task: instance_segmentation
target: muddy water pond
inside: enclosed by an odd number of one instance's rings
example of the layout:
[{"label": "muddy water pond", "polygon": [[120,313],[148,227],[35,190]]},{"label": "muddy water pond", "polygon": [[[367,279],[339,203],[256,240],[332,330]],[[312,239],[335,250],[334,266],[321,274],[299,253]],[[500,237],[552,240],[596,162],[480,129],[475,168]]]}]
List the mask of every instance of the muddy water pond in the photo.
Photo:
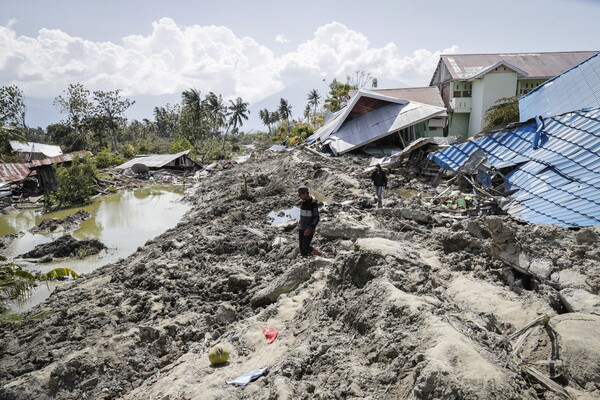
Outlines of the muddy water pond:
[{"label": "muddy water pond", "polygon": [[[109,248],[99,254],[81,259],[73,258],[58,260],[49,263],[37,264],[18,261],[19,265],[26,269],[46,272],[58,267],[71,268],[80,275],[91,272],[103,265],[114,262],[131,254],[148,240],[175,226],[191,206],[182,202],[183,188],[151,187],[96,198],[90,205],[42,215],[38,210],[23,210],[18,214],[0,216],[0,236],[21,232],[26,232],[22,236],[14,240],[9,247],[3,250],[3,254],[9,261],[32,249],[37,245],[50,242],[65,234],[64,232],[45,234],[34,234],[28,231],[46,218],[63,218],[82,209],[90,213],[93,217],[82,222],[77,230],[71,233],[75,239],[97,239]],[[11,311],[18,312],[29,308],[47,298],[57,285],[68,284],[68,282],[52,282],[48,284],[40,284],[31,294],[25,302],[11,304]]]}]

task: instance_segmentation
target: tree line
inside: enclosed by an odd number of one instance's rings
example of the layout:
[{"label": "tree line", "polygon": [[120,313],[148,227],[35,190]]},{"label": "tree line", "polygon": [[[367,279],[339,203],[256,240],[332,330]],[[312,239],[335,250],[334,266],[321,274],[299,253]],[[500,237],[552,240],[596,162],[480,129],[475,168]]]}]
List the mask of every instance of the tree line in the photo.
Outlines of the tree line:
[{"label": "tree line", "polygon": [[[45,129],[29,127],[26,123],[26,109],[23,92],[15,85],[0,87],[0,156],[5,163],[9,158],[10,148],[8,141],[13,140],[48,143],[61,146],[64,152],[87,150],[97,153],[117,153],[126,158],[143,153],[170,153],[191,149],[195,156],[204,160],[226,158],[235,147],[244,123],[249,117],[249,104],[240,97],[225,101],[221,95],[211,91],[203,95],[200,90],[193,88],[182,91],[180,103],[154,107],[152,118],[128,121],[124,113],[135,103],[122,95],[121,89],[105,91],[101,90],[91,91],[80,83],[68,85],[67,89],[52,102],[64,118],[59,122],[48,125]],[[282,97],[276,110],[259,110],[259,117],[273,141],[284,141],[288,139],[291,145],[304,139],[323,124],[326,112],[335,112],[345,105],[350,90],[362,88],[369,83],[376,88],[377,79],[362,71],[357,71],[356,76],[346,78],[345,84],[335,79],[329,83],[329,91],[325,99],[315,88],[309,91],[303,113],[294,119],[290,102]]]}]

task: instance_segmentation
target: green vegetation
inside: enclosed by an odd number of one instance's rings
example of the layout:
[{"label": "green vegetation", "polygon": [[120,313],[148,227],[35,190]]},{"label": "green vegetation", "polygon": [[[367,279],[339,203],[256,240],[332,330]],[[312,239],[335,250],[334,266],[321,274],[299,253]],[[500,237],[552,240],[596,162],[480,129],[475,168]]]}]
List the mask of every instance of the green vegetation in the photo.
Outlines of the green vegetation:
[{"label": "green vegetation", "polygon": [[512,97],[502,98],[496,101],[494,105],[487,110],[485,116],[485,120],[487,124],[484,129],[491,129],[503,127],[513,122],[518,122],[520,118],[519,111],[518,97]]},{"label": "green vegetation", "polygon": [[25,299],[32,289],[37,286],[39,282],[46,282],[54,279],[66,277],[78,278],[78,274],[68,268],[57,268],[45,273],[26,271],[16,264],[10,263],[11,264],[0,265],[0,294],[2,294],[2,298],[0,298],[0,310],[4,309],[4,300],[17,300],[21,301]]},{"label": "green vegetation", "polygon": [[[9,140],[34,141],[62,146],[63,152],[88,150],[95,154],[94,161],[95,167],[101,169],[121,164],[139,154],[159,154],[180,152],[189,149],[191,157],[197,158],[202,162],[228,158],[238,150],[244,122],[249,118],[249,104],[239,97],[232,99],[223,99],[222,95],[214,92],[203,93],[198,89],[192,88],[182,91],[179,104],[168,104],[154,107],[152,117],[128,121],[124,113],[135,103],[123,96],[120,89],[105,91],[90,91],[81,83],[69,84],[62,93],[54,99],[54,104],[63,116],[62,120],[42,128],[29,128],[26,124],[26,110],[23,92],[15,85],[0,87],[0,161],[20,161],[10,155]],[[344,105],[349,91],[367,86],[376,87],[378,80],[365,71],[356,71],[355,76],[347,76],[344,84],[336,79],[329,83],[329,93],[325,98],[315,89],[308,91],[307,104],[296,109],[303,111],[296,118],[292,113],[294,108],[287,99],[280,98],[279,103],[274,110],[263,109],[258,113],[268,132],[257,132],[251,137],[261,137],[266,134],[268,140],[280,142],[285,141],[290,145],[298,144],[323,124],[326,110],[337,111]],[[64,198],[63,194],[54,197]]]},{"label": "green vegetation", "polygon": [[46,195],[46,201],[47,209],[55,208],[59,209],[66,206],[73,205],[87,204],[92,196],[96,193],[95,184],[97,177],[97,169],[90,157],[85,157],[75,156],[70,166],[59,166],[54,168],[57,186],[56,190]]}]

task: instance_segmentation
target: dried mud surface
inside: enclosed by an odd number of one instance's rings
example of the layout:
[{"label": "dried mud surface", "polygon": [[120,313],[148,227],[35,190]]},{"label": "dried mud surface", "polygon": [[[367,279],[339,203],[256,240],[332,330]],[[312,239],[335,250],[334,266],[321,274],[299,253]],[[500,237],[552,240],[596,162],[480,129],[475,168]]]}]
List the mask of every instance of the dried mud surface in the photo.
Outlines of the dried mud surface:
[{"label": "dried mud surface", "polygon": [[[196,205],[177,226],[145,244],[128,258],[104,267],[53,293],[51,297],[28,313],[42,317],[19,325],[3,324],[0,342],[0,398],[7,400],[60,399],[520,399],[600,399],[600,304],[593,303],[600,288],[600,258],[597,229],[568,230],[551,226],[527,226],[505,216],[454,218],[419,196],[407,199],[388,192],[383,209],[375,209],[364,158],[351,157],[327,159],[299,149],[283,154],[257,153],[240,166],[209,176],[188,199]],[[298,205],[295,188],[303,184],[328,199],[314,243],[326,257],[299,258],[296,247],[297,233],[290,225],[271,226],[266,214]],[[221,342],[231,349],[230,362],[219,368],[211,367],[206,354],[210,346]],[[390,188],[437,193],[425,184],[400,174],[390,176]],[[269,374],[243,388],[226,385],[224,381],[269,365]],[[525,371],[524,366],[534,366],[558,385],[553,391]],[[510,336],[531,322],[545,316],[519,343]],[[262,328],[276,328],[280,334],[274,343],[267,345]]]}]

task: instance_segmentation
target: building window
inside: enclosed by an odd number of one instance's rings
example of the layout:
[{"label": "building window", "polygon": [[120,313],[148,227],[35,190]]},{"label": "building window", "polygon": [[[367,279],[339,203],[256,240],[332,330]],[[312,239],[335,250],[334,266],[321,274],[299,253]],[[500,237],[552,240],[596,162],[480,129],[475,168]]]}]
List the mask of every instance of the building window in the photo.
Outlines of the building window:
[{"label": "building window", "polygon": [[462,97],[461,96],[461,91],[454,91],[453,96],[453,97],[458,98]]},{"label": "building window", "polygon": [[468,91],[462,91],[462,97],[472,97],[472,93],[469,89]]}]

